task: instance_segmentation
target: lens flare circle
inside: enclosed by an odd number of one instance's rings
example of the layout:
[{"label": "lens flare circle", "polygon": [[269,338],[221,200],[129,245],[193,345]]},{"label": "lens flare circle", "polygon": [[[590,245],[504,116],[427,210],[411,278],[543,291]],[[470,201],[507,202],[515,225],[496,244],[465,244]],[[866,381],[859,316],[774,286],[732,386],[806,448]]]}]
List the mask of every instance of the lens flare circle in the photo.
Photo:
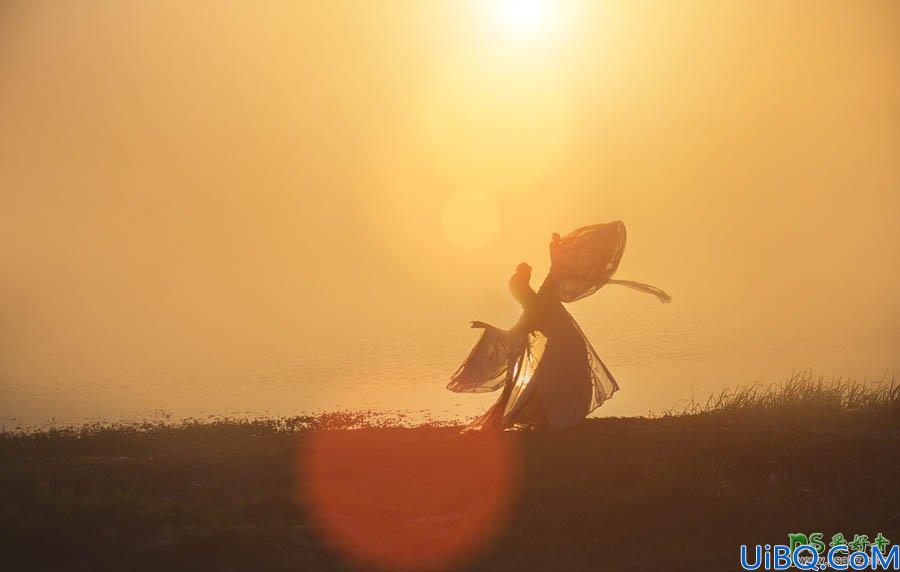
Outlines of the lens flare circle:
[{"label": "lens flare circle", "polygon": [[464,565],[490,544],[506,525],[518,487],[516,477],[522,468],[508,435],[485,433],[462,436],[449,429],[399,429],[316,431],[307,438],[299,459],[298,496],[322,542],[344,557],[365,566],[394,571],[430,571]]}]

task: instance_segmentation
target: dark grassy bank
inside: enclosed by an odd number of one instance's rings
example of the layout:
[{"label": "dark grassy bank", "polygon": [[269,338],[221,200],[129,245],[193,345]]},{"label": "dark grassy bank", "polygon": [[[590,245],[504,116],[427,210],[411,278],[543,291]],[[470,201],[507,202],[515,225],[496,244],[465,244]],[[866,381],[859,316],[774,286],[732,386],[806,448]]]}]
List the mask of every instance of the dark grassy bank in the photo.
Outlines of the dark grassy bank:
[{"label": "dark grassy bank", "polygon": [[[724,395],[685,414],[651,419],[595,419],[569,430],[508,432],[496,438],[483,435],[460,437],[453,427],[366,427],[348,432],[341,427],[366,425],[366,414],[272,420],[103,427],[0,436],[0,560],[8,570],[341,570],[362,568],[358,551],[328,527],[339,526],[370,538],[369,553],[395,564],[438,549],[476,520],[485,543],[472,545],[445,561],[469,570],[736,570],[739,544],[785,543],[789,532],[883,535],[900,543],[900,411],[897,387],[884,385],[875,388],[797,378],[770,390],[749,389]],[[492,514],[478,513],[482,506],[499,506]]]}]

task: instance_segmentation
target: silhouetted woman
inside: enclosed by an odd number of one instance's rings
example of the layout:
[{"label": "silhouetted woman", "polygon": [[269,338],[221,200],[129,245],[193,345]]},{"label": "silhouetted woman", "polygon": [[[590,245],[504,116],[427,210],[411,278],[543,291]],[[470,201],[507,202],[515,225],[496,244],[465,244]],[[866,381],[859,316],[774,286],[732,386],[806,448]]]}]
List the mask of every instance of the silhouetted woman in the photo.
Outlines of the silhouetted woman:
[{"label": "silhouetted woman", "polygon": [[624,250],[626,234],[624,224],[618,221],[578,228],[564,237],[554,234],[550,247],[551,269],[537,293],[530,286],[531,266],[522,262],[508,282],[510,291],[524,309],[519,321],[507,331],[479,321],[472,322],[472,328],[483,328],[484,332],[467,358],[452,377],[448,389],[455,392],[487,392],[503,388],[500,398],[486,413],[469,425],[467,429],[505,429],[515,425],[564,427],[578,422],[612,395],[618,388],[617,383],[562,302],[571,302],[588,296],[607,283],[618,284],[656,295],[663,303],[672,300],[666,293],[652,286],[636,282],[612,279]]}]

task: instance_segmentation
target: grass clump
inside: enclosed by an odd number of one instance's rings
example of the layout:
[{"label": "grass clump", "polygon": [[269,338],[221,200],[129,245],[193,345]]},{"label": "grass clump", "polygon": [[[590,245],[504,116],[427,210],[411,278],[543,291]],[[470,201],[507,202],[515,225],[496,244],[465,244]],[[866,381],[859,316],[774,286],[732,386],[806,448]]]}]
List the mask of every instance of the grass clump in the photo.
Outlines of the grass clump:
[{"label": "grass clump", "polygon": [[838,414],[851,412],[900,413],[900,387],[892,376],[889,380],[886,375],[876,382],[860,382],[850,379],[817,377],[807,370],[795,374],[783,381],[767,385],[757,383],[726,389],[709,397],[705,403],[692,403],[668,415],[687,415],[710,414],[735,417],[784,415],[806,417]]}]

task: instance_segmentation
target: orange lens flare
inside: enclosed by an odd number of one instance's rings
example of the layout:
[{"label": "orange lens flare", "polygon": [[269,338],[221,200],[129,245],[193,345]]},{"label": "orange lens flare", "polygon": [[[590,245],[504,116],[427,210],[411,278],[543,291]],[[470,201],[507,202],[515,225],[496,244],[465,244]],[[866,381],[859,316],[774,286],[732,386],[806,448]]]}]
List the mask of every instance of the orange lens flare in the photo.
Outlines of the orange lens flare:
[{"label": "orange lens flare", "polygon": [[347,558],[368,566],[390,570],[428,571],[458,566],[476,556],[506,527],[518,487],[516,476],[521,469],[510,435],[483,433],[461,436],[448,429],[398,429],[314,432],[304,441],[299,458],[298,496],[323,542]]}]

